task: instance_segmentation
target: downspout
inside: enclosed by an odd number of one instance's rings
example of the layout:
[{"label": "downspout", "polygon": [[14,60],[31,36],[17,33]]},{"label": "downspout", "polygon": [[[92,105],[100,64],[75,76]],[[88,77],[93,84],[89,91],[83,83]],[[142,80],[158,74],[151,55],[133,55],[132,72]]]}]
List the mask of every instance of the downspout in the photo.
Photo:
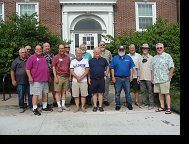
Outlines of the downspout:
[{"label": "downspout", "polygon": [[180,23],[179,16],[180,18],[179,13],[180,15],[179,8],[179,0],[176,0],[176,4],[177,16],[177,23]]}]

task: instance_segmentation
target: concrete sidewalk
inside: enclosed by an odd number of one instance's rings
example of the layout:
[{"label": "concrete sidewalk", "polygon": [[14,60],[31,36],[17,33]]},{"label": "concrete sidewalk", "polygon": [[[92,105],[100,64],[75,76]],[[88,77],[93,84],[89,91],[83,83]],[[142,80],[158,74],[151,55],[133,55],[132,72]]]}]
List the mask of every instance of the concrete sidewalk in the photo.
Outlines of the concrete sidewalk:
[{"label": "concrete sidewalk", "polygon": [[[92,112],[92,106],[87,108],[87,113],[80,112],[75,113],[71,110],[76,109],[74,105],[70,105],[71,111],[65,111],[61,113],[57,111],[57,108],[53,108],[53,112],[42,112],[42,116],[37,116],[33,114],[30,110],[27,110],[23,113],[19,113],[18,104],[17,94],[12,94],[11,98],[5,101],[0,101],[0,134],[3,135],[180,135],[180,115],[174,113],[170,114],[166,114],[163,112],[155,112],[155,108],[151,110],[146,109],[148,108],[142,107],[140,108],[134,105],[133,106],[133,110],[128,110],[124,105],[125,103],[124,94],[122,91],[121,100],[123,104],[120,111],[115,111],[114,98],[114,90],[113,85],[110,85],[110,94],[111,102],[110,106],[104,106],[104,112]],[[49,98],[49,102],[52,103],[52,95],[50,94]],[[67,98],[67,104],[70,100],[69,94]],[[3,97],[1,94],[0,96],[1,100]]]}]

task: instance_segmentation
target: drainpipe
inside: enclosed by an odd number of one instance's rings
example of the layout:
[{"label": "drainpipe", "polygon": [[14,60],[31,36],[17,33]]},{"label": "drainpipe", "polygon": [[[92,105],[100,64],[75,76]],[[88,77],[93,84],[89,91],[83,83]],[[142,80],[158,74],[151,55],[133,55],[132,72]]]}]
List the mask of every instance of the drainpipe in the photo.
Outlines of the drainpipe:
[{"label": "drainpipe", "polygon": [[179,6],[179,1],[181,0],[176,0],[176,4],[177,16],[177,23],[180,23],[179,17],[181,16],[178,14],[180,14],[179,9],[180,11]]}]

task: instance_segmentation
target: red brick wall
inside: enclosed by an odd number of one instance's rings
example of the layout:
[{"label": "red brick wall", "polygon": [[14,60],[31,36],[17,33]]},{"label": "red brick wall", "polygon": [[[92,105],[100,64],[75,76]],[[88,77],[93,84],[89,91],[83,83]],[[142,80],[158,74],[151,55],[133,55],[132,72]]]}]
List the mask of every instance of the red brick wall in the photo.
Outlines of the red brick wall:
[{"label": "red brick wall", "polygon": [[[144,0],[117,0],[117,4],[115,6],[115,35],[119,35],[127,33],[128,34],[136,30],[135,13],[135,2],[140,2]],[[39,3],[39,19],[42,24],[43,24],[54,34],[61,36],[61,15],[62,17],[61,11],[61,7],[59,1],[60,0],[30,0],[30,2],[34,2],[38,1]],[[178,0],[179,2],[179,12],[178,14],[177,11],[177,0],[147,0],[150,2],[156,2],[157,17],[160,16],[167,19],[169,23],[173,23],[179,21],[180,21],[180,0]],[[0,0],[0,2],[4,1],[5,7],[5,20],[8,20],[7,19],[6,15],[12,13],[16,12],[16,2],[24,2],[24,0]],[[179,17],[178,16],[179,13]]]},{"label": "red brick wall", "polygon": [[[117,0],[117,5],[115,5],[115,35],[128,34],[131,32],[136,31],[135,11],[135,2],[141,2],[144,0]],[[160,16],[168,20],[169,23],[172,23],[177,22],[177,15],[176,0],[148,0],[148,2],[156,2],[156,5],[157,17]],[[123,11],[124,10],[126,11]]]},{"label": "red brick wall", "polygon": [[44,24],[52,33],[57,35],[60,36],[61,36],[61,7],[59,1],[60,0],[38,0],[40,1],[39,6],[40,12],[39,14],[40,22]]},{"label": "red brick wall", "polygon": [[[30,2],[39,2],[39,21],[47,27],[49,31],[56,35],[61,36],[61,10],[59,0],[30,0]],[[11,14],[16,12],[16,2],[24,2],[24,0],[0,0],[0,2],[4,2],[5,16],[5,22],[8,18],[7,15]]]}]

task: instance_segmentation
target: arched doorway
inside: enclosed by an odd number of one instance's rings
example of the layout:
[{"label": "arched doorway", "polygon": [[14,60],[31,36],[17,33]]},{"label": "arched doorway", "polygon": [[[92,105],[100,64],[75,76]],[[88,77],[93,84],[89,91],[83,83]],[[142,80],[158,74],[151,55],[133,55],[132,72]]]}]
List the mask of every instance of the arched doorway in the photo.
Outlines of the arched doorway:
[{"label": "arched doorway", "polygon": [[79,44],[86,44],[87,48],[87,51],[91,53],[93,56],[93,49],[98,46],[98,44],[102,39],[102,33],[103,35],[106,31],[105,25],[104,25],[102,20],[100,18],[93,16],[88,17],[84,16],[79,16],[81,17],[76,18],[74,22],[73,20],[72,26],[72,30],[71,31],[73,40],[72,38],[72,40],[74,44],[74,47],[77,48],[81,45]]}]

